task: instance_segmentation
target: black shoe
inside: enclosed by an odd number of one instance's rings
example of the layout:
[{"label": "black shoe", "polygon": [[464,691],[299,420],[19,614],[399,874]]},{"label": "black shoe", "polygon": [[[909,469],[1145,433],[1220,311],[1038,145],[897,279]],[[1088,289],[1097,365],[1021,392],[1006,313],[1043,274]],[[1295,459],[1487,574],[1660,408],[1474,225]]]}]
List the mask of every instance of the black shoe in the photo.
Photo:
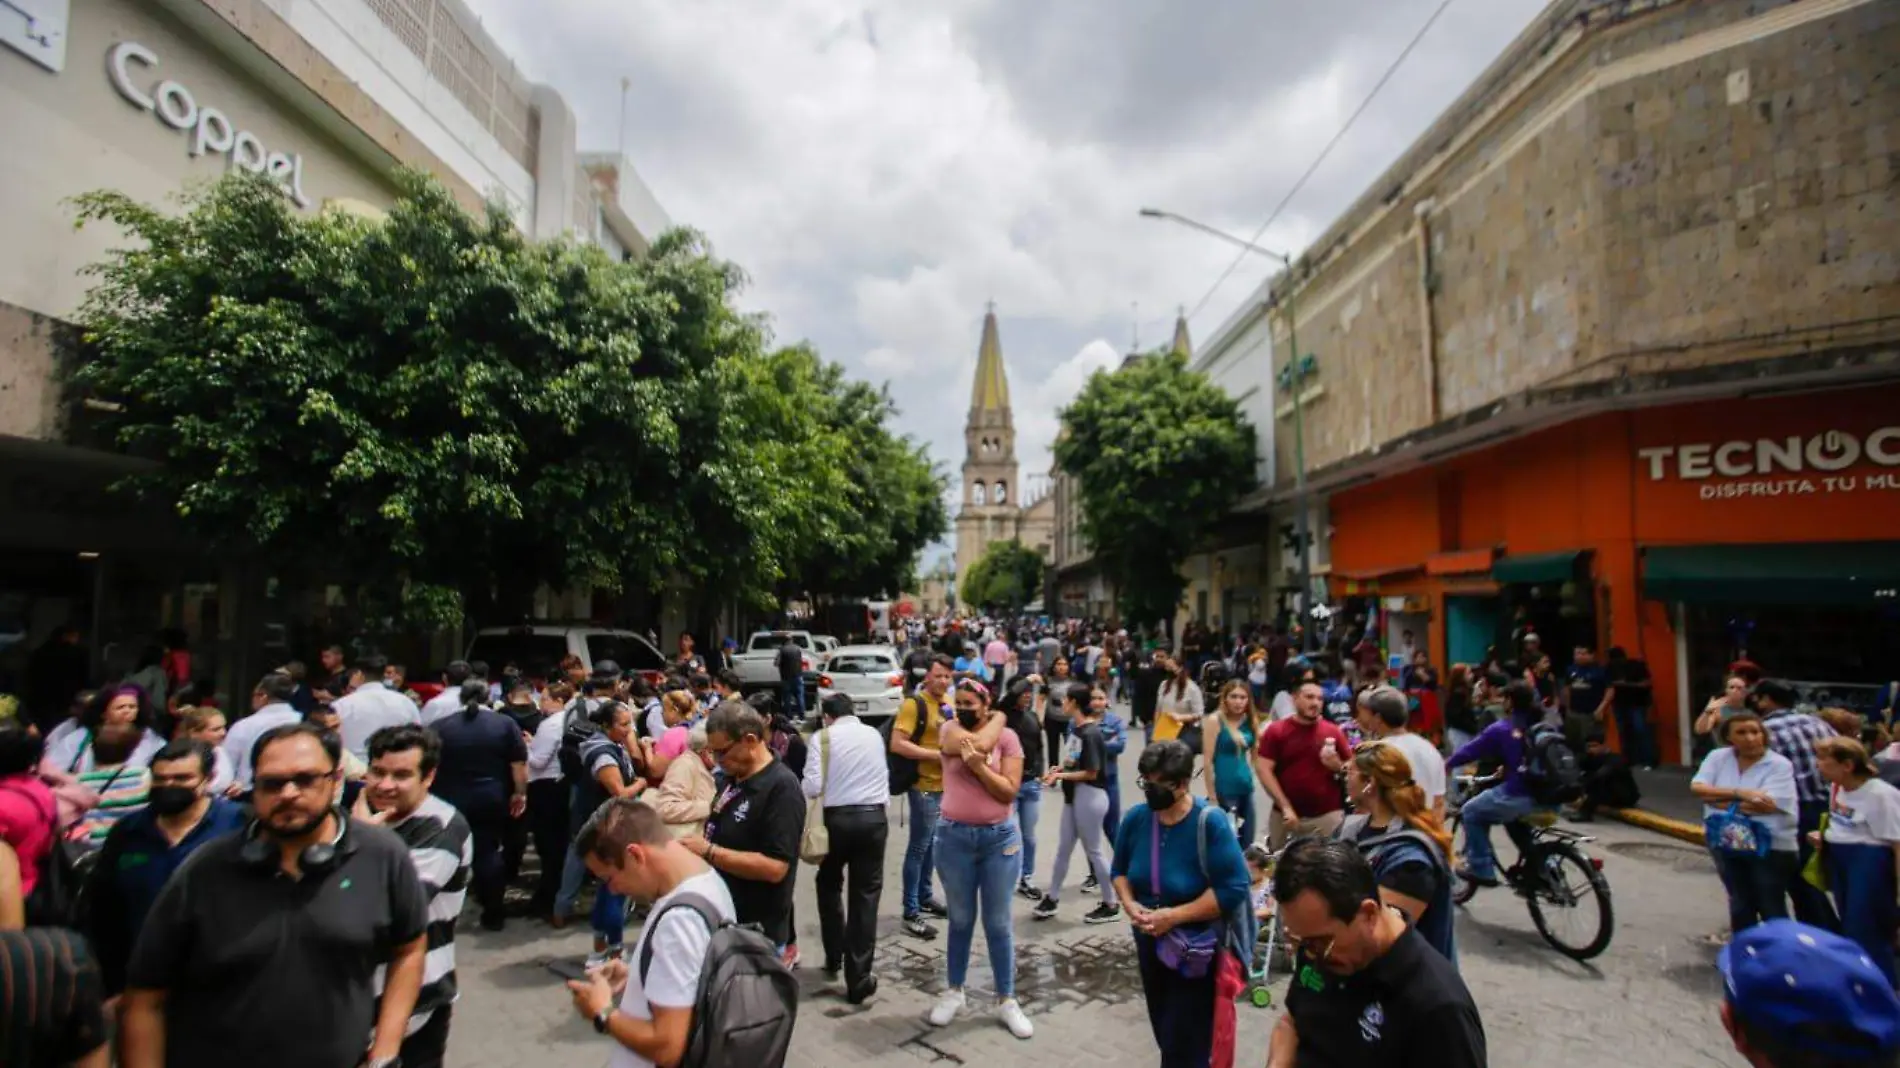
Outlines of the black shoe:
[{"label": "black shoe", "polygon": [[480,920],[480,925],[485,931],[498,932],[505,930],[505,915],[483,915]]},{"label": "black shoe", "polygon": [[921,903],[919,909],[921,913],[940,918],[947,918],[947,908],[935,899],[927,899]]},{"label": "black shoe", "polygon": [[937,935],[937,930],[925,921],[920,913],[903,917],[902,924],[906,932],[915,937],[926,940],[934,939]]},{"label": "black shoe", "polygon": [[1466,868],[1461,867],[1454,870],[1455,876],[1481,888],[1494,888],[1500,885],[1499,881],[1495,878],[1483,878],[1475,876]]},{"label": "black shoe", "polygon": [[1044,896],[1032,912],[1032,917],[1037,920],[1046,920],[1054,917],[1057,913],[1058,903],[1054,897]]},{"label": "black shoe", "polygon": [[1042,891],[1034,886],[1025,878],[1019,882],[1017,889],[1019,896],[1031,901],[1041,901],[1044,895]]},{"label": "black shoe", "polygon": [[1120,917],[1120,910],[1118,906],[1112,904],[1104,903],[1097,906],[1085,915],[1084,922],[1088,924],[1098,924],[1114,922]]},{"label": "black shoe", "polygon": [[1086,893],[1095,891],[1099,888],[1099,884],[1093,873],[1087,876],[1082,884],[1082,890]]},{"label": "black shoe", "polygon": [[846,999],[849,1004],[856,1005],[861,1004],[875,995],[878,988],[878,981],[876,975],[869,975],[857,986],[847,991]]}]

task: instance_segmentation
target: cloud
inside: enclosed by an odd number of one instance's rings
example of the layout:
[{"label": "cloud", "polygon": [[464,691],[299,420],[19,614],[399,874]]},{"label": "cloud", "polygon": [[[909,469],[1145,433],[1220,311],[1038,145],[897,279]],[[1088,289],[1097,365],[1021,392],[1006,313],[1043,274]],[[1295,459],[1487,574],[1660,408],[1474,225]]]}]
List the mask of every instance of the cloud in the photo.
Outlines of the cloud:
[{"label": "cloud", "polygon": [[[729,0],[468,0],[528,77],[554,84],[575,110],[588,148],[616,144],[620,78],[630,79],[625,140],[629,155],[674,219],[701,229],[754,279],[745,304],[772,314],[780,341],[807,339],[858,376],[889,382],[907,432],[925,442],[952,476],[958,468],[984,302],[997,301],[1025,476],[1045,470],[1057,412],[1095,368],[1113,363],[1135,329],[1148,345],[1166,340],[1177,305],[1195,305],[1232,258],[1233,249],[1201,234],[1138,218],[1139,206],[1161,206],[1249,236],[1432,11],[1438,0],[1210,0],[1190,6],[1167,0]],[[1262,243],[1291,250],[1312,239],[1460,93],[1541,7],[1543,0],[1459,0]],[[1251,260],[1214,294],[1192,325],[1203,340],[1266,273],[1267,260]]]}]

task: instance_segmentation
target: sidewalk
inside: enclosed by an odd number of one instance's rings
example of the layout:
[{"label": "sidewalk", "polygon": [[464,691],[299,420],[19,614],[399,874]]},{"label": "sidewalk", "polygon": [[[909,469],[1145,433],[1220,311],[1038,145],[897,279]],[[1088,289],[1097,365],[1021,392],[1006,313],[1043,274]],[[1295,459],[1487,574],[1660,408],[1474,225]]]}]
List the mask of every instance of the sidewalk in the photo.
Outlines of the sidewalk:
[{"label": "sidewalk", "polygon": [[1682,767],[1660,767],[1652,770],[1638,769],[1633,773],[1641,792],[1640,806],[1632,809],[1603,809],[1603,814],[1638,827],[1664,834],[1698,845],[1704,843],[1702,804],[1691,794],[1689,786],[1694,770]]}]

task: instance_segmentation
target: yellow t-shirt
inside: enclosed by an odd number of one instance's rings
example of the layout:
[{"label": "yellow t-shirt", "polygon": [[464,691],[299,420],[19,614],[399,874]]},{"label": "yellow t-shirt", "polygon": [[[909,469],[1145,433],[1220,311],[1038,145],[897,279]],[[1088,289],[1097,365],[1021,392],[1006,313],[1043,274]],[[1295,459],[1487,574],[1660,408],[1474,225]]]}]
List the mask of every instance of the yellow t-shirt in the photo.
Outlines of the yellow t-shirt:
[{"label": "yellow t-shirt", "polygon": [[[940,752],[941,730],[945,718],[941,702],[930,697],[928,693],[921,690],[900,706],[893,729],[894,736],[901,735],[934,754]],[[941,793],[943,789],[943,772],[941,759],[919,760],[917,790],[928,793]],[[919,704],[926,706],[924,729],[918,730],[917,716]]]}]

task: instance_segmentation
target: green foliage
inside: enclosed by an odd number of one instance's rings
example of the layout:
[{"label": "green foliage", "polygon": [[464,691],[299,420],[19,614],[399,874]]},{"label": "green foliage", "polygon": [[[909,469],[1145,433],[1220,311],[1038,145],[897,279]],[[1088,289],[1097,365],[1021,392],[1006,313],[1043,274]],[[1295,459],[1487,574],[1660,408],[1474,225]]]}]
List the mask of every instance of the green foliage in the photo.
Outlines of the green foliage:
[{"label": "green foliage", "polygon": [[1016,539],[992,544],[959,582],[958,600],[1003,615],[1013,615],[1041,595],[1046,564],[1042,556]]},{"label": "green foliage", "polygon": [[1171,618],[1186,586],[1179,569],[1241,497],[1255,486],[1256,434],[1233,399],[1188,365],[1184,356],[1158,352],[1112,372],[1097,371],[1061,417],[1062,430],[1054,449],[1056,462],[1075,482],[1081,514],[1080,530],[1116,587],[1121,613],[1132,622],[1150,622]]},{"label": "green foliage", "polygon": [[[80,313],[94,358],[79,374],[83,387],[122,406],[108,421],[123,448],[160,462],[131,487],[173,508],[214,550],[255,554],[277,566],[347,576],[366,589],[402,593],[395,614],[413,622],[453,622],[470,602],[518,610],[539,583],[652,588],[683,575],[704,592],[761,603],[829,547],[859,538],[904,552],[890,515],[854,511],[851,467],[865,442],[899,443],[882,425],[840,433],[832,413],[857,389],[806,349],[767,352],[764,326],[731,308],[744,277],[689,230],[662,234],[643,261],[620,263],[591,245],[527,242],[499,206],[472,217],[429,177],[405,173],[400,197],[384,219],[293,212],[271,182],[238,173],[167,214],[107,191],[78,198],[82,222],[109,222],[134,240],[92,270],[99,280]],[[905,515],[934,540],[944,523]]]}]

